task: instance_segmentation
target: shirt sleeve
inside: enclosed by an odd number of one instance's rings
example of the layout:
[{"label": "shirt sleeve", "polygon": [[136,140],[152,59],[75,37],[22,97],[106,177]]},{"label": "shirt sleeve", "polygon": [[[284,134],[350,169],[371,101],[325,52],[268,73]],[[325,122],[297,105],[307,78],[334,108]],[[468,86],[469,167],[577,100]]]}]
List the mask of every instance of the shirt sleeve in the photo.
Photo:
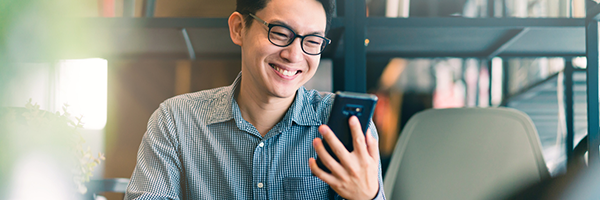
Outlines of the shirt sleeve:
[{"label": "shirt sleeve", "polygon": [[[379,184],[379,189],[377,194],[374,199],[375,200],[384,200],[386,199],[384,191],[384,188],[382,174],[381,161],[379,161],[379,170],[378,174]],[[373,121],[371,120],[369,124],[369,129],[373,137],[378,141],[378,133],[375,126]],[[343,200],[344,198],[340,196],[336,193],[334,196],[334,199],[339,200]]]},{"label": "shirt sleeve", "polygon": [[174,200],[183,198],[180,185],[180,175],[181,163],[177,153],[178,145],[173,117],[170,113],[168,107],[163,103],[152,115],[149,120],[146,133],[144,135],[138,151],[137,162],[125,195],[124,199],[129,200],[129,199],[144,200],[165,199]]},{"label": "shirt sleeve", "polygon": [[[379,170],[378,175],[379,181],[379,188],[378,193],[374,199],[379,200],[384,200],[386,199],[384,191],[384,187],[383,180],[381,162],[379,158]],[[373,121],[371,120],[369,125],[369,129],[374,138],[378,141],[378,133],[375,126]]]}]

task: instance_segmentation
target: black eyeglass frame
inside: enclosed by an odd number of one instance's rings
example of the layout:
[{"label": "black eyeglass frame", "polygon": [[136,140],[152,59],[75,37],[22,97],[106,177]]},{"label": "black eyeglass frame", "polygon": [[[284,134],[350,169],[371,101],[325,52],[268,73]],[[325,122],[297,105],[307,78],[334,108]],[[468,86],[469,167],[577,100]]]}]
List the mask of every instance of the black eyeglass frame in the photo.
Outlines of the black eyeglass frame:
[{"label": "black eyeglass frame", "polygon": [[[305,35],[303,36],[298,34],[290,28],[286,26],[277,24],[271,24],[263,20],[251,13],[248,14],[256,20],[265,25],[269,28],[267,34],[268,40],[274,45],[280,47],[286,47],[292,44],[296,39],[297,38],[301,38],[301,48],[303,52],[309,55],[318,55],[322,53],[326,47],[327,45],[331,43],[331,40],[325,37],[319,35],[313,34]],[[277,26],[282,27],[289,30],[295,36],[291,39],[290,39],[288,43],[284,45],[280,45],[273,42],[270,37],[271,29]],[[320,50],[320,52],[315,54],[306,52],[304,48],[304,39],[309,36],[315,36],[324,39],[325,42]]]}]

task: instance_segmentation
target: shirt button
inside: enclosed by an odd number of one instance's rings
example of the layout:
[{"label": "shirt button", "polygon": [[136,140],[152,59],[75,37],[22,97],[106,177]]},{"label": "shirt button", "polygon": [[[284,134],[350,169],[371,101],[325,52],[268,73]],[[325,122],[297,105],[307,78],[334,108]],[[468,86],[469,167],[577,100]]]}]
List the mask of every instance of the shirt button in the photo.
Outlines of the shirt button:
[{"label": "shirt button", "polygon": [[258,183],[257,186],[259,188],[263,188],[263,183]]},{"label": "shirt button", "polygon": [[264,143],[262,141],[259,145],[259,147],[264,147]]}]

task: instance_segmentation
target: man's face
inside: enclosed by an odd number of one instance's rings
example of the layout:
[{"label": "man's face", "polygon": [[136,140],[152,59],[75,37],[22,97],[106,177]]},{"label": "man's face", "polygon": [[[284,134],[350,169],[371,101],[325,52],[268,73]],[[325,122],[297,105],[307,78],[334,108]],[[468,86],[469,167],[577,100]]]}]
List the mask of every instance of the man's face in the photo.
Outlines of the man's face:
[{"label": "man's face", "polygon": [[[315,73],[318,67],[320,55],[309,55],[303,52],[301,48],[301,38],[296,38],[291,45],[284,47],[279,47],[272,44],[268,38],[268,27],[257,21],[255,19],[250,27],[245,27],[242,39],[242,88],[257,93],[256,95],[266,95],[271,97],[286,98],[293,97],[297,89],[307,82]],[[323,36],[326,28],[326,15],[321,3],[315,0],[271,0],[264,9],[258,11],[255,15],[259,18],[269,23],[284,25],[290,28],[299,35],[317,34]]]}]

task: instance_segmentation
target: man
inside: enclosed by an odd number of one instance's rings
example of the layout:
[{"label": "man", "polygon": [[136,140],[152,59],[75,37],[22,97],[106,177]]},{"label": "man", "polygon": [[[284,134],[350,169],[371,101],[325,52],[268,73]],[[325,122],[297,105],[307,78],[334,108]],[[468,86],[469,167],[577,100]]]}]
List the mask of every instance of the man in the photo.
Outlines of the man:
[{"label": "man", "polygon": [[[125,199],[321,199],[330,198],[363,199],[384,198],[383,194],[375,127],[370,123],[367,138],[363,134],[356,116],[349,120],[356,150],[348,152],[327,126],[322,124],[326,122],[332,104],[333,94],[307,90],[302,86],[316,73],[320,58],[320,54],[329,41],[324,35],[333,9],[332,0],[238,0],[236,11],[228,19],[231,40],[242,49],[242,71],[231,86],[177,96],[162,103],[150,119],[138,153],[137,165],[131,179]],[[341,161],[335,161],[324,149],[319,131]],[[318,155],[333,173],[327,173],[317,167],[314,158]]]}]

